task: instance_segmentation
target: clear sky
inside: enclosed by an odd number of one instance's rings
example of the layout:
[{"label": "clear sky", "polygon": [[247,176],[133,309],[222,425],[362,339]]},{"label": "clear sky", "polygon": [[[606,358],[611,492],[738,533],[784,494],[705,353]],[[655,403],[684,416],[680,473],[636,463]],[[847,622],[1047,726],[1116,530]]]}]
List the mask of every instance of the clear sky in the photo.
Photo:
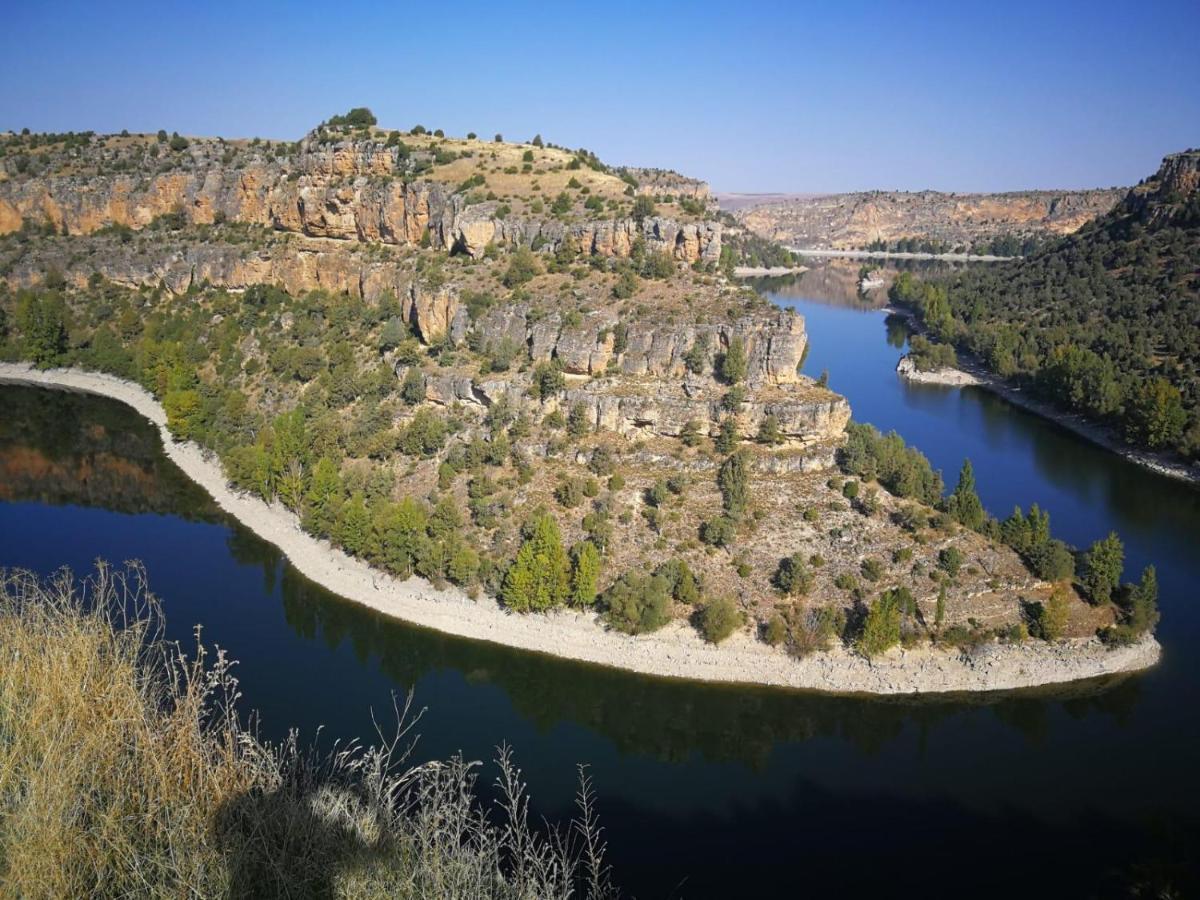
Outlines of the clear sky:
[{"label": "clear sky", "polygon": [[891,3],[644,2],[446,3],[273,2],[7,3],[0,32],[0,129],[138,131],[296,139],[321,120],[355,105],[369,105],[384,126],[437,128],[528,140],[535,132],[558,144],[591,149],[609,163],[669,166],[728,191],[831,191],[869,189],[999,190],[1127,185],[1152,172],[1164,154],[1200,144],[1200,2],[1017,2]]}]

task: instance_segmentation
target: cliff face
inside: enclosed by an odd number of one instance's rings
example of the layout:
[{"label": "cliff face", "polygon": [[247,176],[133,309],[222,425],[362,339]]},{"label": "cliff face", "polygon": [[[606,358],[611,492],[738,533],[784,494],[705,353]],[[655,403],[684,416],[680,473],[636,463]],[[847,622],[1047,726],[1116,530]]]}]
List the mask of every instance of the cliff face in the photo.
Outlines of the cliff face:
[{"label": "cliff face", "polygon": [[165,162],[171,169],[148,175],[126,173],[125,158],[107,159],[102,149],[88,147],[84,154],[99,157],[86,166],[64,165],[34,177],[8,168],[0,186],[0,235],[19,230],[24,224],[51,225],[58,233],[90,234],[111,224],[140,230],[161,216],[176,214],[189,224],[246,223],[317,238],[378,243],[409,247],[426,245],[479,258],[488,246],[538,245],[554,249],[566,242],[579,251],[605,256],[629,257],[636,238],[641,237],[650,251],[665,251],[681,263],[716,261],[720,255],[720,224],[708,221],[681,222],[671,216],[605,216],[602,210],[586,209],[586,214],[551,217],[542,212],[513,215],[510,204],[481,198],[461,186],[421,177],[429,161],[413,164],[414,154],[379,140],[345,140],[330,144],[310,135],[293,155],[280,156],[246,150],[231,161],[223,142],[197,141]]},{"label": "cliff face", "polygon": [[1072,233],[1091,220],[1109,211],[1125,193],[1123,188],[1081,191],[1036,191],[994,194],[951,194],[935,192],[868,192],[787,199],[738,210],[734,215],[748,229],[761,236],[800,248],[858,249],[880,240],[888,242],[911,238],[964,246],[1002,236],[1057,235]]},{"label": "cliff face", "polygon": [[1190,216],[1200,190],[1200,150],[1193,149],[1166,156],[1156,173],[1131,190],[1114,211],[1114,217],[1133,216],[1151,226],[1163,225],[1183,216]]}]

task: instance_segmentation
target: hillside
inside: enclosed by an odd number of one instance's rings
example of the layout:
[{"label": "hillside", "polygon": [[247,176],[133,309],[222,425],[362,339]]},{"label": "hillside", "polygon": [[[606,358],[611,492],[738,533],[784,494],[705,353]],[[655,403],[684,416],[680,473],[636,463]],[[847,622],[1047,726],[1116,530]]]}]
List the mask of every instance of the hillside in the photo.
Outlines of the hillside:
[{"label": "hillside", "polygon": [[990,251],[1013,256],[1028,248],[1027,240],[1072,233],[1090,220],[1109,211],[1124,194],[1123,188],[1080,191],[1031,191],[991,194],[877,191],[789,198],[738,209],[734,215],[743,226],[761,236],[800,249],[896,249],[938,252]]},{"label": "hillside", "polygon": [[903,442],[859,429],[847,445],[848,402],[800,371],[808,343],[803,319],[724,278],[720,228],[701,183],[661,170],[613,170],[584,150],[379,129],[365,109],[327,121],[296,144],[147,135],[11,135],[5,139],[0,197],[0,357],[102,370],[140,383],[162,402],[172,434],[214,451],[233,485],[296,512],[307,531],[402,579],[415,575],[501,598],[508,610],[535,612],[568,605],[593,612],[613,630],[640,634],[686,620],[714,643],[740,631],[802,655],[843,643],[869,656],[896,644],[1020,641],[1028,634],[1084,637],[1123,619],[1121,610],[1056,591],[1067,549],[1043,534],[1047,563],[1003,543],[995,520],[958,518],[944,502],[941,475]]},{"label": "hillside", "polygon": [[1027,259],[994,266],[967,268],[949,277],[922,282],[903,278],[893,288],[893,298],[915,310],[936,339],[956,344],[981,358],[992,371],[1025,386],[1061,407],[1109,425],[1133,446],[1200,459],[1200,151],[1191,150],[1166,157],[1158,171],[1127,193],[1111,212]]}]

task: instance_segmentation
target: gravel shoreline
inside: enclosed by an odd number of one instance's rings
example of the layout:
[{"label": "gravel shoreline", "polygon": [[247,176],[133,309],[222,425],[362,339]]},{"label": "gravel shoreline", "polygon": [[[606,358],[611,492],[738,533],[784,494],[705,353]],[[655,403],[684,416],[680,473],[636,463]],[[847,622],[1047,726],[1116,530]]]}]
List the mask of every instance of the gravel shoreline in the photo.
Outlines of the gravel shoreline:
[{"label": "gravel shoreline", "polygon": [[970,655],[928,647],[893,651],[871,662],[840,648],[796,660],[741,631],[718,647],[706,644],[690,626],[677,621],[655,634],[631,637],[604,629],[593,614],[564,610],[545,615],[521,615],[509,612],[489,597],[472,600],[456,589],[439,590],[421,578],[398,580],[301,531],[297,517],[277,503],[272,505],[229,488],[217,460],[194,443],[175,441],[167,430],[165,411],[141,386],[112,376],[72,369],[37,370],[23,364],[0,363],[0,381],[91,393],[124,402],[158,427],[166,455],[235,519],[280,549],[300,573],[340,596],[393,617],[448,634],[659,677],[778,686],[832,693],[913,694],[1014,690],[1133,672],[1155,665],[1162,649],[1151,635],[1128,647],[1108,650],[1095,638],[1053,644],[987,645]]}]

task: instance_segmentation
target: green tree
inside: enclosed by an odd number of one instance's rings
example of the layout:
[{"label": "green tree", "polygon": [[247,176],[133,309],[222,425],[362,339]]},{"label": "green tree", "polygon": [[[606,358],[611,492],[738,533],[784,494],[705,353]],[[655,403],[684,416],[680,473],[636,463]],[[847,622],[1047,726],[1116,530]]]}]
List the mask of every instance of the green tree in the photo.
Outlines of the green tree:
[{"label": "green tree", "polygon": [[1056,585],[1046,603],[1035,609],[1034,623],[1037,636],[1047,641],[1059,640],[1065,633],[1069,615],[1069,603],[1067,590],[1061,585]]},{"label": "green tree", "polygon": [[322,456],[315,465],[306,496],[306,527],[319,536],[329,536],[335,524],[335,518],[342,489],[340,474],[336,463],[327,456]]},{"label": "green tree", "polygon": [[722,378],[729,384],[736,384],[740,382],[746,377],[748,364],[744,342],[740,336],[735,336],[730,339],[728,347],[722,359],[721,368]]},{"label": "green tree", "polygon": [[528,247],[519,247],[511,256],[508,266],[502,278],[502,282],[506,287],[514,288],[527,283],[542,272],[542,267],[533,252]]},{"label": "green tree", "polygon": [[199,392],[193,389],[169,391],[164,397],[163,404],[167,417],[167,427],[175,437],[181,440],[191,440],[197,438],[201,429],[203,408]]},{"label": "green tree", "polygon": [[1133,398],[1128,415],[1128,432],[1133,440],[1152,449],[1161,449],[1175,446],[1182,436],[1188,422],[1188,415],[1183,405],[1181,391],[1164,378],[1156,377],[1141,383]]},{"label": "green tree", "polygon": [[813,577],[804,554],[797,552],[781,560],[773,580],[777,588],[786,595],[806,595],[812,587]]},{"label": "green tree", "polygon": [[718,435],[714,442],[714,447],[718,453],[727,454],[733,451],[739,442],[740,438],[736,419],[731,415],[721,421]]},{"label": "green tree", "polygon": [[731,454],[722,465],[718,473],[718,486],[722,495],[724,512],[732,519],[737,520],[746,512],[751,499],[749,483],[749,453],[743,450]]},{"label": "green tree", "polygon": [[1127,624],[1136,633],[1140,634],[1152,630],[1156,626],[1159,616],[1157,607],[1158,589],[1156,570],[1152,564],[1144,569],[1139,584],[1131,586],[1127,606]]},{"label": "green tree", "polygon": [[66,308],[62,299],[56,292],[40,296],[28,293],[18,300],[15,319],[17,327],[21,334],[23,354],[40,368],[49,368],[62,362],[68,343]]},{"label": "green tree", "polygon": [[1107,603],[1112,599],[1114,591],[1119,587],[1124,565],[1124,550],[1122,542],[1115,532],[1111,532],[1106,538],[1094,542],[1085,555],[1082,564],[1081,584],[1087,597],[1095,604]]},{"label": "green tree", "polygon": [[480,559],[477,552],[465,544],[460,544],[451,555],[447,565],[447,575],[452,582],[461,586],[466,586],[472,583],[477,577],[480,566]]},{"label": "green tree", "polygon": [[963,557],[961,551],[956,547],[951,546],[940,550],[938,556],[938,567],[944,571],[952,578],[956,577],[962,564]]},{"label": "green tree", "polygon": [[601,601],[605,611],[605,620],[613,627],[623,632],[632,634],[647,633],[660,629],[670,621],[672,600],[670,580],[664,573],[652,574],[637,570],[631,570],[620,577],[603,595]]},{"label": "green tree", "polygon": [[709,600],[700,611],[700,629],[706,641],[717,645],[735,632],[743,622],[742,613],[730,598],[723,597]]},{"label": "green tree", "polygon": [[640,195],[635,198],[632,208],[632,215],[635,220],[641,221],[648,217],[655,216],[656,209],[652,198],[646,195]]},{"label": "green tree", "polygon": [[572,563],[570,600],[572,605],[578,607],[592,606],[596,599],[601,563],[600,551],[591,541],[585,540],[575,545],[571,552]]},{"label": "green tree", "polygon": [[370,538],[371,524],[370,512],[366,504],[365,496],[362,491],[356,491],[344,506],[336,528],[338,542],[352,555],[363,556],[366,552]]},{"label": "green tree", "polygon": [[957,485],[948,499],[947,507],[951,514],[963,525],[974,530],[981,529],[985,519],[984,509],[976,490],[973,468],[969,459],[965,459],[961,468]]},{"label": "green tree", "polygon": [[506,605],[518,611],[543,611],[562,604],[567,600],[570,592],[570,568],[567,554],[563,547],[559,528],[553,517],[548,514],[542,514],[533,520],[529,533],[505,575],[502,594]]},{"label": "green tree", "polygon": [[879,655],[898,643],[900,639],[901,611],[899,600],[894,591],[884,591],[870,608],[864,621],[862,631],[856,643],[856,649],[865,656],[869,658]]}]

